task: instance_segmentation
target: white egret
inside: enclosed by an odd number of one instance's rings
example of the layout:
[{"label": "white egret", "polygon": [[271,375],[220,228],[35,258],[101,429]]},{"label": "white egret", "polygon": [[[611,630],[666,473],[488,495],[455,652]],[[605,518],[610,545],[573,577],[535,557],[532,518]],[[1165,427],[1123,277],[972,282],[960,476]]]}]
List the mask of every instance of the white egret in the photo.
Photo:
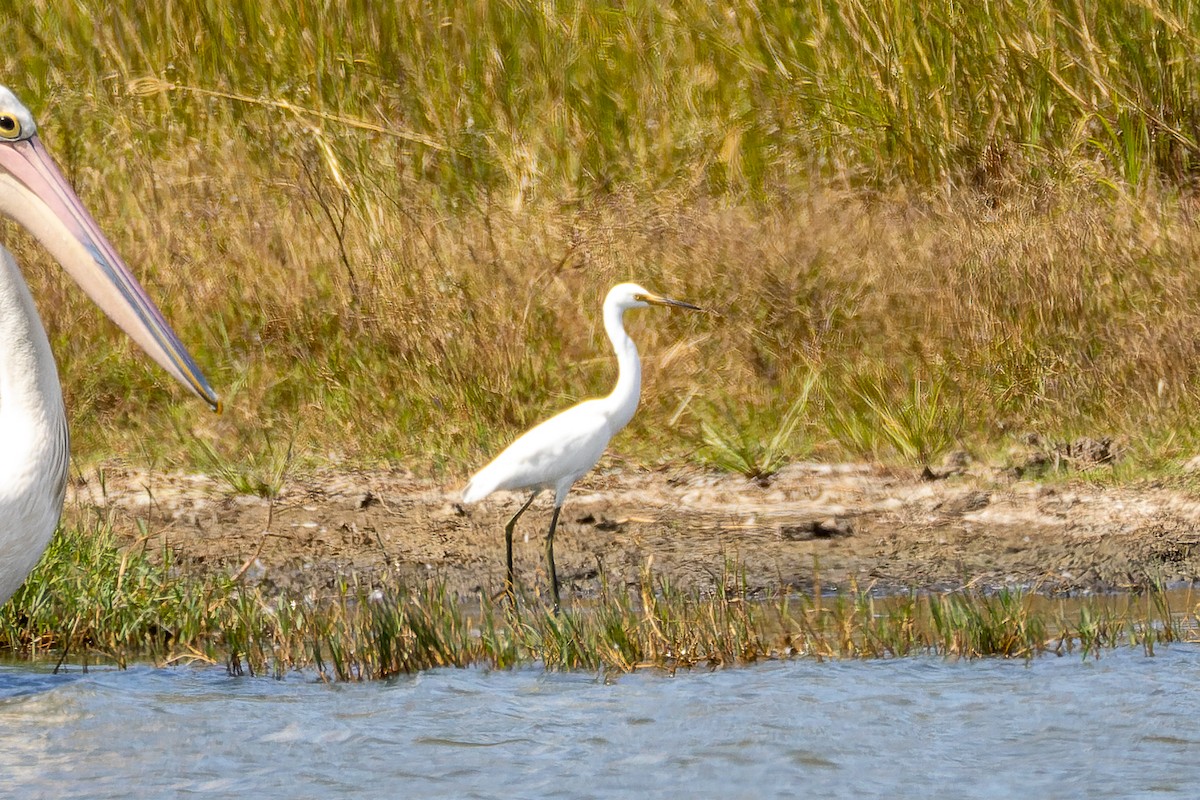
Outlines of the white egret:
[{"label": "white egret", "polygon": [[[56,367],[45,332],[28,289],[11,254],[0,245],[0,513],[0,604],[15,592],[41,556],[58,523],[63,505],[69,458],[67,420]],[[75,279],[92,300],[168,372],[216,410],[220,402],[175,334],[98,227],[40,142],[32,116],[8,88],[0,87],[0,212],[25,227]]]},{"label": "white egret", "polygon": [[572,485],[598,462],[612,437],[631,420],[639,403],[641,384],[641,364],[636,346],[625,330],[622,318],[626,310],[655,305],[701,310],[698,306],[656,295],[634,283],[623,283],[613,287],[606,296],[603,308],[604,326],[618,359],[618,378],[615,388],[608,396],[584,401],[536,426],[517,439],[490,463],[473,476],[463,491],[462,500],[467,503],[475,502],[498,490],[531,490],[532,494],[505,526],[507,592],[512,595],[514,585],[512,538],[517,521],[543,489],[555,491],[554,507],[546,540],[546,554],[554,609],[559,607],[559,589],[553,553],[553,538],[563,503]]}]

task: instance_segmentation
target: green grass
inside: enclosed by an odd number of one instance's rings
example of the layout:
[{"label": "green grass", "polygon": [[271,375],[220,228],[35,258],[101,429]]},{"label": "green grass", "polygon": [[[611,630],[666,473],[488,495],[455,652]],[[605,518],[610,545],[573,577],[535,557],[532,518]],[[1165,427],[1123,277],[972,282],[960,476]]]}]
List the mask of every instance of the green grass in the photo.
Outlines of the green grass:
[{"label": "green grass", "polygon": [[231,674],[276,675],[304,669],[333,680],[371,680],[435,667],[476,665],[502,669],[537,664],[545,668],[619,671],[729,666],[783,658],[886,658],[918,655],[1031,658],[1045,653],[1100,657],[1107,648],[1136,645],[1151,655],[1160,644],[1197,638],[1200,627],[1191,598],[1173,609],[1170,595],[1159,588],[1142,596],[1093,597],[1071,602],[1011,591],[989,594],[970,590],[879,598],[857,591],[836,595],[782,593],[764,598],[749,598],[735,565],[728,565],[721,590],[706,596],[680,591],[646,571],[636,588],[605,586],[598,597],[558,614],[526,597],[515,610],[487,599],[454,598],[436,583],[421,587],[370,587],[348,582],[322,596],[272,595],[224,577],[197,578],[178,573],[167,550],[154,559],[141,549],[116,547],[111,526],[99,519],[92,528],[62,530],[32,576],[0,613],[0,650],[10,656],[84,663],[223,663]]}]

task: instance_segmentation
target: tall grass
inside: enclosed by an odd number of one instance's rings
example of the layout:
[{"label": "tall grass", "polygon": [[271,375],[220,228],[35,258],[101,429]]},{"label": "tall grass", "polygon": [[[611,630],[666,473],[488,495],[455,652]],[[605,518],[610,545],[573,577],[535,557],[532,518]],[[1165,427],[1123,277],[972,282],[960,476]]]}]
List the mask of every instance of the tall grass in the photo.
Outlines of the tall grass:
[{"label": "tall grass", "polygon": [[[96,4],[33,0],[13,9],[4,22],[6,73],[21,76],[21,89],[76,115],[75,136],[135,133],[164,155],[185,136],[215,147],[234,132],[266,166],[304,142],[353,151],[356,159],[413,176],[444,197],[498,190],[508,201],[628,184],[650,188],[682,181],[711,193],[767,187],[800,171],[869,178],[968,179],[983,173],[1071,170],[1081,152],[1127,183],[1160,173],[1189,176],[1197,149],[1198,9],[1186,0],[1020,2],[996,6],[929,0],[908,4],[837,0],[798,4],[743,2],[632,2],[613,9],[586,3],[540,5],[476,2],[393,3],[385,7],[360,2],[216,3],[192,0],[147,9],[130,1]],[[129,97],[130,80],[151,77],[181,88],[168,93]]]},{"label": "tall grass", "polygon": [[[50,149],[227,398],[228,415],[218,420],[191,404],[47,268],[47,257],[12,230],[4,238],[26,268],[53,336],[74,422],[75,454],[86,462],[116,456],[165,467],[220,468],[248,491],[274,492],[282,468],[338,460],[460,473],[547,412],[608,387],[613,375],[597,307],[608,284],[629,278],[716,309],[717,317],[641,313],[631,324],[647,361],[646,407],[616,446],[637,459],[685,455],[706,438],[755,470],[799,454],[931,460],[950,447],[997,449],[1014,432],[1121,436],[1133,458],[1161,464],[1195,449],[1200,411],[1194,176],[1200,114],[1199,8],[1184,0],[964,4],[939,0],[902,4],[839,0],[798,4],[727,2],[587,4],[284,2],[186,0],[159,5],[28,0],[0,16],[0,76],[33,106]],[[710,409],[734,410],[757,434],[714,428]],[[821,390],[804,403],[811,374],[821,374]]]}]

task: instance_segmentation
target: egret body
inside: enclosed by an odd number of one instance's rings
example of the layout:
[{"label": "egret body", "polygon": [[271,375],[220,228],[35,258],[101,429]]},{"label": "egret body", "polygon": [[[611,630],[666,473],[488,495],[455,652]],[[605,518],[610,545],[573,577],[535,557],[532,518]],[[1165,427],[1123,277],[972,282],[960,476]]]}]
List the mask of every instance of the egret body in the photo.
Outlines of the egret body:
[{"label": "egret body", "polygon": [[618,359],[618,381],[610,395],[582,402],[534,427],[516,440],[490,463],[473,476],[463,492],[463,501],[471,504],[498,490],[531,491],[531,496],[506,525],[507,589],[512,593],[513,581],[512,535],[517,520],[543,490],[554,491],[554,507],[546,542],[546,554],[554,608],[559,606],[558,583],[553,553],[553,538],[563,503],[572,485],[595,466],[613,436],[631,420],[639,403],[641,386],[641,364],[636,346],[624,328],[623,315],[629,309],[658,305],[700,310],[697,306],[657,295],[632,282],[613,286],[606,297],[603,308],[604,326]]},{"label": "egret body", "polygon": [[[63,506],[69,459],[67,420],[55,362],[32,297],[12,255],[0,245],[0,604],[15,592],[41,556],[58,523]],[[0,212],[25,227],[75,279],[101,309],[173,376],[216,409],[220,403],[185,348],[94,221],[41,144],[31,114],[7,88],[0,86]]]}]

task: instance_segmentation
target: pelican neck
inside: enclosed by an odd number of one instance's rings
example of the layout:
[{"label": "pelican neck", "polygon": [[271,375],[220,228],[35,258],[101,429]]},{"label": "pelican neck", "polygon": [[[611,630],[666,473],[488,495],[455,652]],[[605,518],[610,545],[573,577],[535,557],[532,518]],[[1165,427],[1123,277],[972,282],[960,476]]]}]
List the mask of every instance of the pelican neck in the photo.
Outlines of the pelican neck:
[{"label": "pelican neck", "polygon": [[57,372],[48,341],[27,286],[8,250],[0,246],[0,342],[5,343],[0,349],[0,418],[15,414],[35,424],[46,421],[48,415],[62,412],[62,397]]}]

